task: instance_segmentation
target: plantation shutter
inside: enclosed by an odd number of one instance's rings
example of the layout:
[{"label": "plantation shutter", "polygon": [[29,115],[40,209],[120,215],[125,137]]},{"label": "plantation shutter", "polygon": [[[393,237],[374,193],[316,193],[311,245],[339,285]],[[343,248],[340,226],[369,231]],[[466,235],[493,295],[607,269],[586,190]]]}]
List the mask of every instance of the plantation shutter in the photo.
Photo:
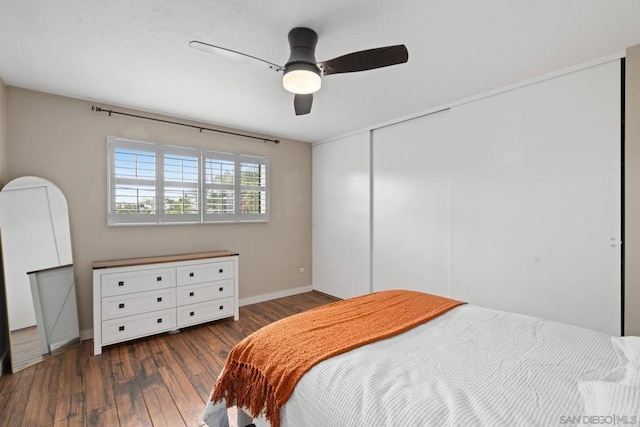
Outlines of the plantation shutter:
[{"label": "plantation shutter", "polygon": [[110,202],[109,206],[108,219],[109,224],[158,222],[159,216],[159,208],[156,193],[158,152],[155,144],[134,143],[129,141],[110,138],[108,142],[110,157],[109,167],[110,173],[109,198]]},{"label": "plantation shutter", "polygon": [[234,221],[236,217],[236,179],[235,156],[230,154],[210,152],[205,152],[203,156],[204,160],[204,193],[205,203],[204,222],[223,221]]},{"label": "plantation shutter", "polygon": [[200,150],[174,147],[162,147],[161,151],[163,156],[163,203],[162,222],[200,222],[200,210],[199,169]]}]

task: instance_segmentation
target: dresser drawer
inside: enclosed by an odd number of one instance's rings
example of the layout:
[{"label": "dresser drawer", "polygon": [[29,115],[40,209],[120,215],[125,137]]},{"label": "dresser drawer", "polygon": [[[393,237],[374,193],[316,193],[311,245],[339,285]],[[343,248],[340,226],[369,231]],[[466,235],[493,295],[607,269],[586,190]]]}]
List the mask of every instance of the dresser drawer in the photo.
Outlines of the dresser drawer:
[{"label": "dresser drawer", "polygon": [[231,261],[225,261],[221,262],[213,262],[189,265],[190,266],[181,266],[176,268],[177,274],[177,285],[180,286],[201,283],[233,278],[234,276],[234,263]]},{"label": "dresser drawer", "polygon": [[119,295],[108,297],[102,299],[102,319],[106,320],[170,308],[175,307],[176,303],[176,292],[175,288],[167,288],[161,290],[142,292],[125,295]]},{"label": "dresser drawer", "polygon": [[223,318],[233,316],[235,307],[233,298],[229,298],[219,300],[211,301],[183,306],[177,308],[177,319],[178,327],[182,327],[204,322]]},{"label": "dresser drawer", "polygon": [[158,311],[104,321],[102,323],[102,344],[108,344],[145,336],[170,330],[176,329],[176,309],[166,309]]},{"label": "dresser drawer", "polygon": [[219,281],[178,287],[177,294],[177,305],[180,306],[188,304],[198,303],[231,296],[234,294],[234,283],[233,279]]},{"label": "dresser drawer", "polygon": [[101,282],[102,297],[161,289],[175,286],[175,268],[164,268],[162,269],[147,269],[121,273],[103,274]]}]

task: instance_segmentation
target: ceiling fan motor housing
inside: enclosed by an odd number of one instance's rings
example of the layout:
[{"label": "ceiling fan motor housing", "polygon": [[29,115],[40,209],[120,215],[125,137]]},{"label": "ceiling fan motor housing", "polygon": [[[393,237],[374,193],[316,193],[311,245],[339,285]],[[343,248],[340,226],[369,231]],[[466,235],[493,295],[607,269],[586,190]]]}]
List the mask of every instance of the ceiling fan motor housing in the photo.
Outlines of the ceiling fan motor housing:
[{"label": "ceiling fan motor housing", "polygon": [[288,35],[288,39],[290,47],[290,56],[285,66],[285,73],[292,69],[303,69],[320,74],[320,70],[315,57],[315,50],[317,43],[318,37],[316,32],[308,28],[298,27],[291,30]]}]

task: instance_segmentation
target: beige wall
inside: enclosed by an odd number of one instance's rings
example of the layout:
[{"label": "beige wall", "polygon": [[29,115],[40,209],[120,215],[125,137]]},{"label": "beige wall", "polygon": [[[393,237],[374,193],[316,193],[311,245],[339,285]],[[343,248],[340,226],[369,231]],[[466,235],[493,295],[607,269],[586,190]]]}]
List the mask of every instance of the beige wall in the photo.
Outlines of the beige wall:
[{"label": "beige wall", "polygon": [[624,267],[625,291],[625,335],[640,335],[640,44],[627,49],[626,53],[625,84],[625,239],[624,243],[625,253]]},{"label": "beige wall", "polygon": [[[29,175],[40,176],[58,185],[68,200],[81,330],[92,328],[92,261],[98,260],[226,249],[240,252],[240,298],[247,298],[311,285],[311,144],[284,140],[278,145],[172,125],[92,112],[90,102],[8,87],[8,179]],[[106,227],[107,196],[106,135],[120,136],[132,139],[229,151],[271,157],[271,223],[140,226]],[[112,109],[140,114],[144,113],[117,108]]]}]

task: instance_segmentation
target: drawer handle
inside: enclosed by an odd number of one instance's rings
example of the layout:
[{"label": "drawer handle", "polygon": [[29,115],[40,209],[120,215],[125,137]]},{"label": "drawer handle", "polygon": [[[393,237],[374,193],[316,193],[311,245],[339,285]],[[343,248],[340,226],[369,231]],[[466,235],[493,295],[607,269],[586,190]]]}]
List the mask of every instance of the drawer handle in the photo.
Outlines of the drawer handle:
[{"label": "drawer handle", "polygon": [[189,292],[189,296],[192,297],[194,296],[194,292]]},{"label": "drawer handle", "polygon": [[157,323],[162,323],[163,319],[162,318],[158,318],[157,321]]},{"label": "drawer handle", "polygon": [[159,282],[160,281],[162,281],[162,277],[160,276],[158,276],[156,280]]},{"label": "drawer handle", "polygon": [[219,273],[223,273],[224,271],[223,267],[222,269],[221,267],[219,270]]},{"label": "drawer handle", "polygon": [[194,273],[192,272],[190,272],[189,275],[189,277],[194,277]]},{"label": "drawer handle", "polygon": [[125,326],[119,326],[119,331],[124,331],[125,330]]},{"label": "drawer handle", "polygon": [[157,300],[157,302],[162,302],[163,298],[162,297],[158,297]]},{"label": "drawer handle", "polygon": [[125,303],[119,303],[119,309],[121,309],[125,308]]},{"label": "drawer handle", "polygon": [[190,316],[194,316],[195,314],[194,310],[193,312],[192,310],[190,313]]},{"label": "drawer handle", "polygon": [[124,286],[124,281],[119,281],[118,284],[118,286]]},{"label": "drawer handle", "polygon": [[222,292],[224,289],[224,287],[219,287],[219,291]]},{"label": "drawer handle", "polygon": [[220,308],[218,309],[223,310],[224,308],[224,306],[222,305],[218,307]]}]

